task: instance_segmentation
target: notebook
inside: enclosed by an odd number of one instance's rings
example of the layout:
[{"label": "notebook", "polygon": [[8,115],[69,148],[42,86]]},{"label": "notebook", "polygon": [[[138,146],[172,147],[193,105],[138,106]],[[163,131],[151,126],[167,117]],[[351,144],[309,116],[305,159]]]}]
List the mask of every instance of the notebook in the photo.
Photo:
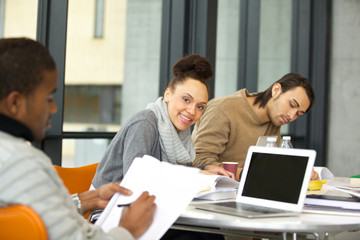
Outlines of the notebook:
[{"label": "notebook", "polygon": [[317,195],[307,195],[304,202],[303,212],[308,213],[325,214],[346,215],[351,216],[355,216],[360,217],[360,198],[349,195],[338,196],[328,195]]},{"label": "notebook", "polygon": [[305,213],[320,214],[336,215],[340,215],[351,216],[360,217],[360,210],[356,209],[355,210],[353,209],[337,207],[324,206],[308,205],[304,205],[303,211],[301,212]]},{"label": "notebook", "polygon": [[236,201],[212,203],[207,203],[196,205],[196,208],[209,211],[222,213],[249,218],[253,218],[283,216],[293,216],[301,213],[316,155],[315,150],[275,148],[269,148],[257,146],[251,146],[248,151],[239,185],[239,189],[236,197]]}]

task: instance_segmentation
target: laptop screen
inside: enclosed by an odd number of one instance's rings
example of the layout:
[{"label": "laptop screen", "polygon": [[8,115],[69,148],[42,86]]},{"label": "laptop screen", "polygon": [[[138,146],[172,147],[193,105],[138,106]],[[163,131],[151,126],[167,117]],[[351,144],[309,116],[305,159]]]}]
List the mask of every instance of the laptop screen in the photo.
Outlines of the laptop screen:
[{"label": "laptop screen", "polygon": [[302,206],[306,195],[316,154],[315,150],[297,149],[272,148],[257,146],[251,146],[248,151],[239,185],[239,189],[236,200],[237,202],[260,206],[270,207],[280,209],[294,211],[301,211]]},{"label": "laptop screen", "polygon": [[244,188],[242,194],[244,196],[259,198],[296,204],[298,202],[304,177],[308,163],[308,157],[302,156],[296,156],[276,154],[272,154],[255,152],[251,155],[251,160],[245,182]]}]

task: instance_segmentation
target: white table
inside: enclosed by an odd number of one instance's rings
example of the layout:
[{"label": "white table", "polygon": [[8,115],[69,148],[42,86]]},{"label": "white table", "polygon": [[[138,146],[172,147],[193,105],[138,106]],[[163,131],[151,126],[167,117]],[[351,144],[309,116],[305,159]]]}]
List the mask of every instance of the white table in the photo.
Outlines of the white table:
[{"label": "white table", "polygon": [[311,235],[316,239],[328,239],[329,234],[348,231],[355,231],[360,230],[360,217],[336,215],[314,214],[308,214],[304,213],[295,217],[279,217],[254,219],[250,219],[218,213],[196,209],[196,204],[203,204],[200,202],[192,202],[172,227],[174,229],[178,229],[205,232],[217,233],[229,235],[237,235],[268,238],[279,238],[286,239],[290,233],[293,239],[295,239],[299,236],[303,235]]}]

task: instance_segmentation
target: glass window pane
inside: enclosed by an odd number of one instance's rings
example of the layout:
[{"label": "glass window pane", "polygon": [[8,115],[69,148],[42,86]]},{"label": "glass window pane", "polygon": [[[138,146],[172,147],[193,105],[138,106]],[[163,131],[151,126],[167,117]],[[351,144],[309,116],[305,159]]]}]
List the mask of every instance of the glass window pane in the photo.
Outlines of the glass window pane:
[{"label": "glass window pane", "polygon": [[258,91],[262,91],[266,89],[274,82],[290,71],[291,61],[291,35],[292,13],[292,1],[288,0],[262,0],[260,7],[260,22],[259,45],[258,83]]},{"label": "glass window pane", "polygon": [[14,0],[8,1],[4,0],[0,0],[0,37],[27,37],[32,39],[36,39],[37,16],[38,4],[38,0]]},{"label": "glass window pane", "polygon": [[161,28],[162,14],[162,0],[128,0],[127,5],[126,34],[125,63],[124,81],[122,86],[121,119],[121,124],[137,112],[145,108],[149,102],[153,102],[159,97],[160,67]]},{"label": "glass window pane", "polygon": [[[161,15],[162,0],[109,0],[105,1],[87,0],[69,0],[66,56],[64,112],[64,131],[118,131],[121,123],[136,112],[145,107],[147,103],[155,100],[158,96],[160,53]],[[103,21],[98,20],[99,14],[102,14]],[[99,38],[99,29],[103,31]]]},{"label": "glass window pane", "polygon": [[237,82],[238,60],[239,33],[240,13],[240,1],[236,0],[222,0],[218,2],[217,34],[216,47],[216,58],[215,81],[215,97],[230,95],[237,90]]},{"label": "glass window pane", "polygon": [[104,153],[106,148],[111,141],[108,139],[65,139],[62,144],[63,148],[62,153],[62,167],[77,167],[92,164],[100,161]]},{"label": "glass window pane", "polygon": [[[291,67],[291,37],[292,15],[292,1],[288,0],[262,0],[260,7],[260,22],[259,45],[258,83],[258,91],[263,91],[269,87],[274,82],[290,71]],[[281,133],[284,134],[288,133],[288,123],[281,128]]]}]

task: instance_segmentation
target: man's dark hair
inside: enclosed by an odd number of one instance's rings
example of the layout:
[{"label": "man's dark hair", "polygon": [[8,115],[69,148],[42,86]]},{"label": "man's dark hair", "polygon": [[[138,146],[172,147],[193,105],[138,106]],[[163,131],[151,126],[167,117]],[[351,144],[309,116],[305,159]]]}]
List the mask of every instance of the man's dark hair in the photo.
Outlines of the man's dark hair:
[{"label": "man's dark hair", "polygon": [[306,92],[308,98],[310,102],[309,108],[306,111],[306,112],[310,110],[313,105],[315,100],[315,96],[314,91],[309,81],[304,77],[299,74],[295,73],[288,73],[269,87],[267,90],[255,94],[256,98],[254,102],[254,106],[258,103],[260,103],[259,107],[264,107],[271,98],[272,96],[272,88],[275,83],[279,83],[281,86],[282,94],[288,91],[297,87],[303,87]]},{"label": "man's dark hair", "polygon": [[0,40],[0,99],[4,98],[14,91],[18,91],[23,94],[28,95],[32,93],[38,85],[42,82],[44,73],[46,71],[52,71],[56,70],[56,65],[48,50],[40,43],[27,38],[5,38]]}]

